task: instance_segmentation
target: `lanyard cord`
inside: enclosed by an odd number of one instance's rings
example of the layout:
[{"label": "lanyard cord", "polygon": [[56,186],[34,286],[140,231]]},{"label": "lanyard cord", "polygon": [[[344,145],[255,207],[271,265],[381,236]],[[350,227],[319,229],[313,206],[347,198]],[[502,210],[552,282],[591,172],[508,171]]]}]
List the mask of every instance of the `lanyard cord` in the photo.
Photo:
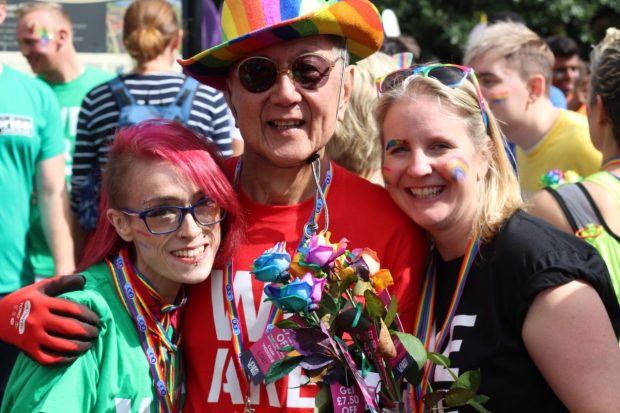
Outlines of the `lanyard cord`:
[{"label": "lanyard cord", "polygon": [[[157,320],[138,292],[131,284],[130,279],[135,277],[146,286],[149,294],[157,300],[161,302],[161,297],[147,279],[133,268],[128,258],[128,251],[125,247],[113,261],[106,259],[118,295],[124,307],[129,313],[137,328],[141,344],[148,361],[152,379],[156,390],[160,412],[172,413],[177,411],[173,398],[178,378],[176,376],[177,352],[181,339],[180,331],[174,343],[169,332],[172,328],[170,313],[185,304],[187,300],[184,288],[182,298],[177,305],[165,305],[161,310],[164,315],[162,320]],[[178,362],[182,363],[182,357],[179,357]],[[160,340],[155,341],[154,336]],[[181,371],[183,366],[179,363]]]},{"label": "lanyard cord", "polygon": [[[436,252],[431,253],[431,259],[428,265],[422,291],[422,300],[419,307],[414,330],[417,336],[423,343],[427,351],[433,351],[440,352],[448,336],[448,332],[463,294],[464,289],[472,266],[480,247],[480,236],[476,235],[468,243],[459,272],[454,292],[443,324],[438,333],[434,348],[430,348],[431,340],[433,331],[436,294]],[[423,399],[434,367],[428,361],[425,366],[421,383],[415,387],[414,403],[417,407],[417,413],[423,412]]]}]

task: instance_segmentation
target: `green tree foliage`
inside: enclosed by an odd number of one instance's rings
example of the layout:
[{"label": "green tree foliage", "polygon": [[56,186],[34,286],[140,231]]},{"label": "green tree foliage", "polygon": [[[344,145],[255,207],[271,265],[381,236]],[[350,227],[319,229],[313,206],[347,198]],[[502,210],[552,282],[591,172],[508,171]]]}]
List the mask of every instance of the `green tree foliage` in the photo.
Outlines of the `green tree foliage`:
[{"label": "green tree foliage", "polygon": [[436,59],[457,62],[462,59],[464,45],[471,30],[487,16],[497,12],[509,10],[520,14],[530,28],[544,37],[555,34],[565,34],[576,40],[582,47],[582,57],[587,58],[593,38],[589,22],[600,6],[607,6],[620,14],[620,1],[616,0],[474,0],[467,1],[457,0],[373,0],[380,12],[387,8],[392,9],[398,17],[402,34],[414,35],[422,49],[422,60]]}]

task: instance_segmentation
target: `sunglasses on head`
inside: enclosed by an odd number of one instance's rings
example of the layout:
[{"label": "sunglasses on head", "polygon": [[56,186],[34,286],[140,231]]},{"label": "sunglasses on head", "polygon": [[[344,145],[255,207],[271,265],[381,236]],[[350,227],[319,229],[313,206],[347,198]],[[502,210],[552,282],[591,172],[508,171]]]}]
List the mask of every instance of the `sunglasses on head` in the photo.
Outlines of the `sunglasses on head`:
[{"label": "sunglasses on head", "polygon": [[398,87],[408,78],[419,76],[432,78],[451,88],[458,88],[465,80],[469,76],[475,88],[479,105],[485,126],[488,127],[488,118],[486,105],[481,93],[480,86],[473,68],[461,65],[436,63],[427,65],[407,68],[398,70],[381,77],[376,80],[377,89],[379,96]]},{"label": "sunglasses on head", "polygon": [[272,60],[266,57],[259,56],[255,56],[244,59],[238,64],[236,72],[242,86],[248,91],[252,93],[260,93],[269,89],[276,83],[278,78],[282,73],[286,73],[291,79],[305,89],[315,90],[324,85],[327,81],[331,71],[340,57],[333,61],[331,61],[321,55],[313,53],[307,53],[297,57],[290,63],[288,67],[282,69]]}]

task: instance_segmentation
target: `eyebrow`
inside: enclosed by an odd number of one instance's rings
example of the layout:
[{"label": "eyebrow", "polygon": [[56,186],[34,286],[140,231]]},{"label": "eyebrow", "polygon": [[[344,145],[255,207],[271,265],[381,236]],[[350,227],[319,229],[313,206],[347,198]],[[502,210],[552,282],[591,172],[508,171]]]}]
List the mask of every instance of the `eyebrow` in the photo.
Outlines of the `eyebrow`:
[{"label": "eyebrow", "polygon": [[405,144],[407,143],[403,140],[395,139],[391,139],[386,143],[385,150],[388,150],[394,147],[400,145]]}]

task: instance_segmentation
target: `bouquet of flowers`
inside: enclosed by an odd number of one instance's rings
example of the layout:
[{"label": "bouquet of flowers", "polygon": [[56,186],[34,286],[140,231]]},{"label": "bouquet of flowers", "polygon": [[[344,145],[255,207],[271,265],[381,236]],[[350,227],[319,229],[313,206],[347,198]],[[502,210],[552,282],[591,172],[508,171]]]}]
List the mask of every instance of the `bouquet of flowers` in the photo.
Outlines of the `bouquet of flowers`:
[{"label": "bouquet of flowers", "polygon": [[[321,385],[316,400],[316,410],[320,412],[414,411],[413,389],[422,379],[428,361],[445,367],[449,367],[449,360],[440,354],[428,352],[417,338],[404,332],[398,316],[396,300],[391,298],[386,288],[394,283],[389,270],[381,268],[375,252],[366,248],[348,250],[348,242],[345,238],[337,243],[330,243],[330,234],[321,232],[311,237],[299,247],[292,260],[283,242],[277,244],[254,261],[253,272],[256,279],[265,282],[265,294],[278,310],[291,316],[269,326],[262,339],[242,355],[242,362],[250,378],[256,383],[263,380],[268,384],[282,378],[300,365],[310,382]],[[423,401],[430,408],[441,402],[447,406],[470,405],[483,412],[484,396],[475,395],[481,379],[478,370],[455,377],[453,388],[448,391],[428,392]]]}]

